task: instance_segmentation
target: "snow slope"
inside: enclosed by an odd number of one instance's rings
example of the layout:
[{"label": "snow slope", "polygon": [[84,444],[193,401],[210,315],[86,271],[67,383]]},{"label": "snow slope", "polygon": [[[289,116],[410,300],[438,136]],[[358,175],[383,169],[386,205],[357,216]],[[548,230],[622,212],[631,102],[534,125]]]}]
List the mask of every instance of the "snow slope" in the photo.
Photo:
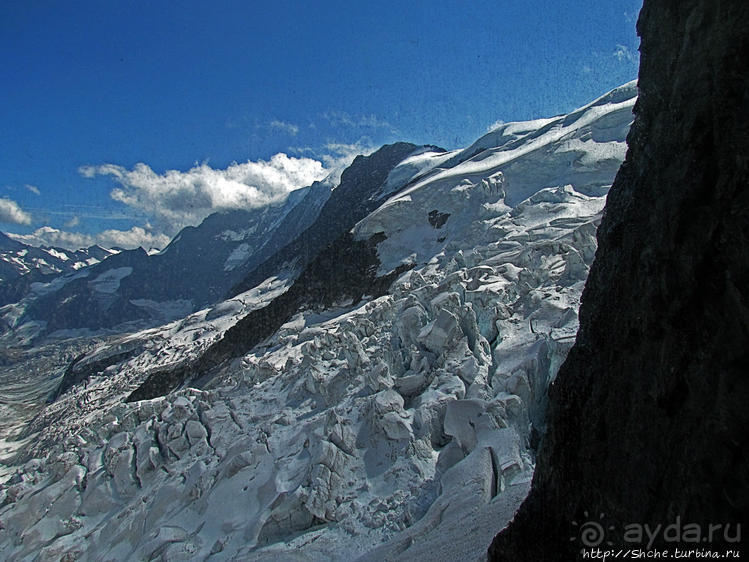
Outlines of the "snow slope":
[{"label": "snow slope", "polygon": [[[9,560],[187,560],[481,560],[492,537],[511,517],[528,490],[545,407],[546,388],[574,340],[580,295],[596,248],[595,233],[608,189],[622,156],[637,88],[631,83],[568,115],[532,123],[505,124],[462,151],[443,153],[422,149],[394,168],[378,193],[382,204],[353,228],[359,240],[385,233],[377,248],[382,275],[405,263],[410,266],[382,297],[299,310],[271,337],[230,362],[198,388],[185,388],[152,400],[125,404],[123,400],[155,370],[199,355],[249,311],[263,306],[288,288],[273,277],[255,289],[169,325],[110,342],[70,367],[81,380],[36,416],[21,436],[27,439],[9,468],[18,472],[2,486],[0,514],[0,548]],[[409,187],[391,196],[393,185]]]}]

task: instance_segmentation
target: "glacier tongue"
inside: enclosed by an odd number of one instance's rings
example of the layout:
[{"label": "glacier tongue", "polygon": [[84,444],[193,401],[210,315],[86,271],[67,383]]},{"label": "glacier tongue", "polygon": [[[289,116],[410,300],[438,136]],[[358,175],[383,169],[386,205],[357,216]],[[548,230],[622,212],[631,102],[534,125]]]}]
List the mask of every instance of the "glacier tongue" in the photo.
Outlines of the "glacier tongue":
[{"label": "glacier tongue", "polygon": [[481,559],[492,537],[510,519],[527,492],[533,469],[533,448],[543,431],[546,389],[575,338],[580,294],[596,248],[595,233],[605,199],[603,195],[620,161],[636,88],[630,84],[568,116],[522,125],[507,124],[462,153],[421,152],[392,172],[391,182],[411,181],[410,187],[388,199],[387,181],[380,192],[384,203],[353,229],[360,240],[382,232],[386,237],[377,247],[383,274],[406,262],[414,266],[393,283],[387,295],[322,310],[301,309],[266,341],[235,360],[201,389],[187,388],[156,399],[127,404],[122,401],[155,367],[200,353],[250,309],[257,308],[286,289],[278,280],[165,327],[130,336],[142,349],[74,388],[43,410],[28,429],[35,437],[16,459],[16,474],[0,490],[0,547],[9,559],[286,560]]}]

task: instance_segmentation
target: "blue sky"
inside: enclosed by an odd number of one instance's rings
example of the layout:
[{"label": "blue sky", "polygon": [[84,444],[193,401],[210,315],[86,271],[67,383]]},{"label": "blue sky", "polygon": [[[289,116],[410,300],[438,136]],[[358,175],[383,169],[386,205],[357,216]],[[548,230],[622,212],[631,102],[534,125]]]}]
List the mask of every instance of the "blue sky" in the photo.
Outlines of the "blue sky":
[{"label": "blue sky", "polygon": [[160,246],[182,226],[197,223],[212,210],[266,204],[344,164],[352,155],[397,140],[434,144],[450,149],[469,144],[495,122],[529,119],[567,112],[636,77],[638,60],[635,24],[642,0],[541,0],[474,2],[165,2],[53,2],[5,0],[0,9],[0,230],[26,236],[25,241],[74,247],[94,242],[125,246]]}]

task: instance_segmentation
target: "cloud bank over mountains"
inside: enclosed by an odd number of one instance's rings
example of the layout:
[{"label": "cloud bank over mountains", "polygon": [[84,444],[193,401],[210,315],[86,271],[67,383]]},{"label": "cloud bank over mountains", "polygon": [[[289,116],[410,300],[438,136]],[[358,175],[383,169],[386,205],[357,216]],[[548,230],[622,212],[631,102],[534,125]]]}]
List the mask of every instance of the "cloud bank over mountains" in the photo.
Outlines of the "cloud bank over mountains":
[{"label": "cloud bank over mountains", "polygon": [[[62,229],[44,225],[27,234],[8,233],[13,239],[35,246],[56,246],[75,249],[96,244],[106,247],[137,248],[163,248],[177,232],[186,226],[198,224],[211,213],[223,210],[255,208],[283,201],[290,192],[308,185],[346,167],[358,153],[367,152],[365,145],[345,145],[331,144],[325,146],[323,153],[310,150],[314,157],[302,156],[290,156],[284,153],[276,153],[270,159],[232,163],[224,169],[214,168],[203,162],[186,171],[168,170],[160,174],[144,163],[138,163],[130,169],[116,164],[88,165],[79,167],[79,174],[86,179],[109,176],[117,185],[110,193],[112,199],[147,217],[146,223],[126,230],[109,229],[93,234],[66,230],[81,226],[78,217],[67,222]],[[31,225],[34,218],[11,199],[0,199],[0,222],[16,225]]]},{"label": "cloud bank over mountains", "polygon": [[97,245],[108,248],[123,248],[130,249],[140,247],[147,249],[154,248],[163,248],[170,241],[170,237],[152,230],[136,226],[128,230],[108,229],[93,235],[76,232],[65,231],[48,226],[43,226],[28,234],[22,235],[9,233],[8,236],[20,242],[34,246],[52,246],[70,249],[77,249]]},{"label": "cloud bank over mountains", "polygon": [[230,164],[226,169],[215,169],[204,163],[185,171],[169,170],[160,175],[144,163],[139,163],[129,170],[122,166],[111,164],[81,167],[79,171],[83,177],[111,176],[119,186],[110,192],[113,199],[146,214],[158,229],[171,236],[185,226],[197,224],[210,213],[221,210],[244,208],[256,208],[283,200],[290,192],[324,178],[329,172],[320,161],[306,157],[296,158],[279,152],[267,161],[261,160]]}]

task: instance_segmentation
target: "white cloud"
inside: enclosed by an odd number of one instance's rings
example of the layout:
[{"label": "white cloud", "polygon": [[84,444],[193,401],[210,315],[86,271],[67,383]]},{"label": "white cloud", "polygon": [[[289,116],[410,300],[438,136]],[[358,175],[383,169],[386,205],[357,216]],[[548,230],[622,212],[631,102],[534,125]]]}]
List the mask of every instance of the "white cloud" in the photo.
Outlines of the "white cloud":
[{"label": "white cloud", "polygon": [[95,177],[97,173],[97,168],[94,166],[87,165],[89,166],[83,166],[79,167],[78,172],[82,177],[90,179]]},{"label": "white cloud", "polygon": [[270,128],[278,130],[289,134],[293,136],[297,135],[299,131],[299,127],[291,123],[286,122],[278,120],[274,120],[269,123]]},{"label": "white cloud", "polygon": [[492,124],[487,127],[486,132],[487,133],[491,132],[497,129],[502,126],[506,123],[505,121],[500,119],[496,121]]},{"label": "white cloud", "polygon": [[[215,169],[205,163],[196,165],[187,171],[168,170],[161,175],[142,162],[130,169],[114,164],[79,167],[81,177],[111,176],[119,185],[110,192],[111,198],[130,207],[135,214],[114,215],[100,211],[97,207],[83,207],[64,223],[63,230],[46,225],[29,234],[7,234],[17,240],[33,246],[54,246],[76,249],[97,244],[106,247],[138,248],[163,248],[182,227],[197,224],[210,213],[220,210],[243,208],[256,208],[283,200],[289,192],[308,185],[331,174],[339,174],[359,154],[369,155],[376,149],[366,136],[354,143],[329,143],[318,149],[306,148],[291,148],[299,157],[278,153],[267,160],[233,163],[224,169]],[[110,229],[94,234],[70,231],[81,224],[79,216],[101,218],[134,218],[147,219],[143,226],[134,226],[127,230]],[[31,224],[31,215],[24,212],[13,200],[0,198],[0,221],[18,224]],[[279,128],[296,126],[278,121]],[[52,213],[69,215],[70,211]]]},{"label": "white cloud", "polygon": [[330,126],[336,127],[362,129],[366,128],[373,129],[386,129],[395,135],[398,131],[392,124],[385,120],[379,118],[373,114],[355,116],[343,111],[330,111],[323,114],[322,117],[327,120]]},{"label": "white cloud", "polygon": [[281,201],[292,191],[311,184],[331,174],[339,174],[359,154],[369,154],[376,149],[366,136],[354,143],[329,143],[318,149],[306,148],[289,148],[300,156],[279,153],[266,160],[233,163],[224,169],[216,169],[203,162],[186,171],[172,170],[159,174],[143,162],[130,169],[114,164],[79,167],[79,174],[86,178],[111,176],[119,185],[109,193],[113,199],[127,205],[142,220],[147,219],[143,227],[134,226],[129,230],[106,230],[97,234],[84,234],[68,230],[80,225],[79,217],[100,216],[84,209],[65,222],[64,231],[47,225],[30,234],[11,236],[30,245],[55,245],[72,249],[97,244],[107,247],[133,248],[138,246],[163,248],[176,233],[185,226],[199,224],[201,220],[215,211],[242,208],[255,208]]},{"label": "white cloud", "polygon": [[61,247],[73,250],[97,244],[104,247],[119,247],[127,249],[142,247],[148,249],[153,247],[162,248],[169,244],[170,237],[136,226],[124,231],[111,229],[93,235],[75,232],[64,231],[48,226],[35,229],[34,233],[23,235],[8,233],[8,236],[18,241],[34,246],[52,246]]},{"label": "white cloud", "polygon": [[22,225],[27,225],[31,223],[31,215],[21,209],[19,205],[13,200],[6,198],[0,198],[0,223],[6,223]]},{"label": "white cloud", "polygon": [[27,183],[24,187],[29,191],[37,195],[40,195],[40,190],[36,186],[28,184]]},{"label": "white cloud", "polygon": [[209,214],[218,210],[259,207],[282,200],[290,192],[324,178],[329,172],[319,160],[304,157],[295,158],[279,152],[267,161],[260,160],[232,164],[225,169],[214,169],[204,163],[185,171],[169,170],[162,174],[156,173],[146,164],[138,163],[130,170],[118,165],[110,164],[80,167],[79,172],[83,177],[92,178],[98,175],[112,176],[120,186],[110,193],[112,198],[144,213],[166,234],[173,235],[184,226],[197,224]]},{"label": "white cloud", "polygon": [[388,129],[392,131],[396,131],[395,127],[387,121],[377,117],[373,114],[359,116],[358,121],[358,125],[364,127],[379,128]]},{"label": "white cloud", "polygon": [[323,161],[326,168],[332,173],[339,173],[349,166],[353,160],[358,155],[368,155],[374,152],[376,148],[368,138],[364,137],[353,143],[336,143],[330,142],[317,149],[309,147],[289,147],[288,150],[298,154],[308,154]]},{"label": "white cloud", "polygon": [[618,44],[613,54],[614,57],[621,62],[638,63],[638,54],[632,52],[628,47],[624,45]]},{"label": "white cloud", "polygon": [[81,223],[78,216],[73,216],[72,218],[64,223],[64,227],[67,228],[72,228],[77,226]]},{"label": "white cloud", "polygon": [[96,235],[97,242],[100,246],[109,247],[120,247],[128,249],[142,247],[146,249],[155,248],[163,249],[170,241],[170,237],[160,233],[152,232],[137,226],[135,226],[130,229],[125,231],[117,230],[106,230]]},{"label": "white cloud", "polygon": [[43,226],[28,234],[22,234],[7,233],[9,237],[20,242],[33,246],[55,246],[76,249],[92,245],[92,237],[84,234],[64,232],[48,226]]}]

